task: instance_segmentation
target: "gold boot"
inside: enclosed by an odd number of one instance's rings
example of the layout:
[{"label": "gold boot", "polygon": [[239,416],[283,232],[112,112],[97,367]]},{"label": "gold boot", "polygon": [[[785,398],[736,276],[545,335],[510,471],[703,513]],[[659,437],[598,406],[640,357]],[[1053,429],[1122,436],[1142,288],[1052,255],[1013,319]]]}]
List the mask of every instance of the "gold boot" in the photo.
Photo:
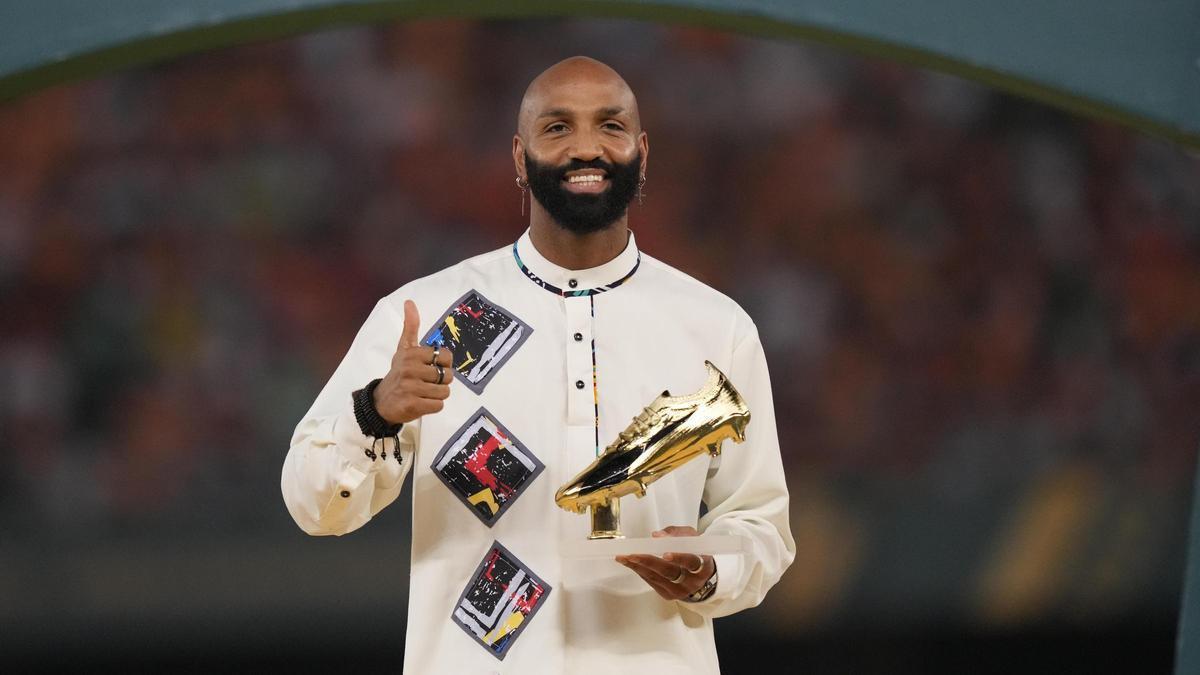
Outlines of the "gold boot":
[{"label": "gold boot", "polygon": [[719,455],[722,441],[729,437],[738,443],[743,442],[751,414],[744,401],[725,375],[706,359],[708,379],[703,387],[695,394],[673,397],[666,390],[635,417],[632,423],[585,469],[556,493],[555,503],[563,509],[579,513],[588,508],[616,507],[618,498],[631,494],[644,496],[648,485],[706,451],[715,457]]}]

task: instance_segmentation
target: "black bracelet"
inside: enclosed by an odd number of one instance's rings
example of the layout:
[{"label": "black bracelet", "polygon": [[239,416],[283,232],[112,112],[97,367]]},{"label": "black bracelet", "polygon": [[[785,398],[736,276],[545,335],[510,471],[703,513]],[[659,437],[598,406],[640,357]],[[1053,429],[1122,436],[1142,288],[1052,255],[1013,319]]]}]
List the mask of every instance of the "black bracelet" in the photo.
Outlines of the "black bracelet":
[{"label": "black bracelet", "polygon": [[378,439],[389,438],[395,438],[403,427],[403,423],[391,424],[380,415],[375,407],[372,393],[382,380],[378,378],[368,383],[364,388],[356,391],[352,394],[354,414],[362,434]]}]

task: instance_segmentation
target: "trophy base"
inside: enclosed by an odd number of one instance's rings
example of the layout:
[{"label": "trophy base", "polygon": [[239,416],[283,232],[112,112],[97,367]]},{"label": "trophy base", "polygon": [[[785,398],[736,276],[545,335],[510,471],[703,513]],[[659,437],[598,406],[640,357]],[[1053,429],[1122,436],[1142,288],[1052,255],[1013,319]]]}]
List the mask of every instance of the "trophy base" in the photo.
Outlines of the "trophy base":
[{"label": "trophy base", "polygon": [[585,559],[610,558],[620,555],[645,554],[661,556],[668,552],[704,555],[748,555],[751,551],[751,543],[747,537],[733,535],[701,535],[688,537],[616,538],[591,538],[581,541],[565,543],[560,552],[565,559]]},{"label": "trophy base", "polygon": [[589,540],[599,540],[620,539],[625,538],[620,531],[620,504],[618,499],[612,499],[606,505],[590,507],[591,519],[591,532],[588,537]]}]

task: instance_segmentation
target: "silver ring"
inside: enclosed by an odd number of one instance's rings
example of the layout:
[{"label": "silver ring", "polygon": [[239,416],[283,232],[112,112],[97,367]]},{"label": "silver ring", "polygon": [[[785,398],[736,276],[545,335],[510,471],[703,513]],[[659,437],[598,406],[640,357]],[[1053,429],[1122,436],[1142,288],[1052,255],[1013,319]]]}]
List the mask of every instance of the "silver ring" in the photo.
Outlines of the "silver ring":
[{"label": "silver ring", "polygon": [[686,574],[684,568],[680,565],[678,577],[670,580],[671,584],[678,584],[685,578]]},{"label": "silver ring", "polygon": [[434,349],[432,355],[432,359],[429,365],[435,365],[440,355],[441,344],[439,344],[434,346]]},{"label": "silver ring", "polygon": [[702,557],[698,560],[700,560],[700,565],[694,570],[690,569],[686,570],[689,574],[697,574],[703,571],[704,567],[704,561]]},{"label": "silver ring", "polygon": [[437,379],[435,384],[439,385],[443,384],[445,372],[443,367],[439,364],[433,364],[436,369],[437,373]]}]

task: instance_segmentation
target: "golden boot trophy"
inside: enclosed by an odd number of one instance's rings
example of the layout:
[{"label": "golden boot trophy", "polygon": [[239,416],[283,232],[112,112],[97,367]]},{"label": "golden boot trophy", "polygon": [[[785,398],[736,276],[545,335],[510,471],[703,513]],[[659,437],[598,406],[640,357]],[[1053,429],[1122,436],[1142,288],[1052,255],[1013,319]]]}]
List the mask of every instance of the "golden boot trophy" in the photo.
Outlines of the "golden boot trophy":
[{"label": "golden boot trophy", "polygon": [[592,530],[589,539],[622,539],[619,522],[619,498],[631,494],[644,496],[650,484],[705,452],[719,457],[722,442],[728,437],[740,444],[745,438],[745,429],[750,420],[750,412],[741,396],[722,372],[706,359],[708,379],[697,393],[673,397],[666,390],[646,407],[590,465],[557,491],[555,501],[560,508],[579,513],[591,508]]}]

